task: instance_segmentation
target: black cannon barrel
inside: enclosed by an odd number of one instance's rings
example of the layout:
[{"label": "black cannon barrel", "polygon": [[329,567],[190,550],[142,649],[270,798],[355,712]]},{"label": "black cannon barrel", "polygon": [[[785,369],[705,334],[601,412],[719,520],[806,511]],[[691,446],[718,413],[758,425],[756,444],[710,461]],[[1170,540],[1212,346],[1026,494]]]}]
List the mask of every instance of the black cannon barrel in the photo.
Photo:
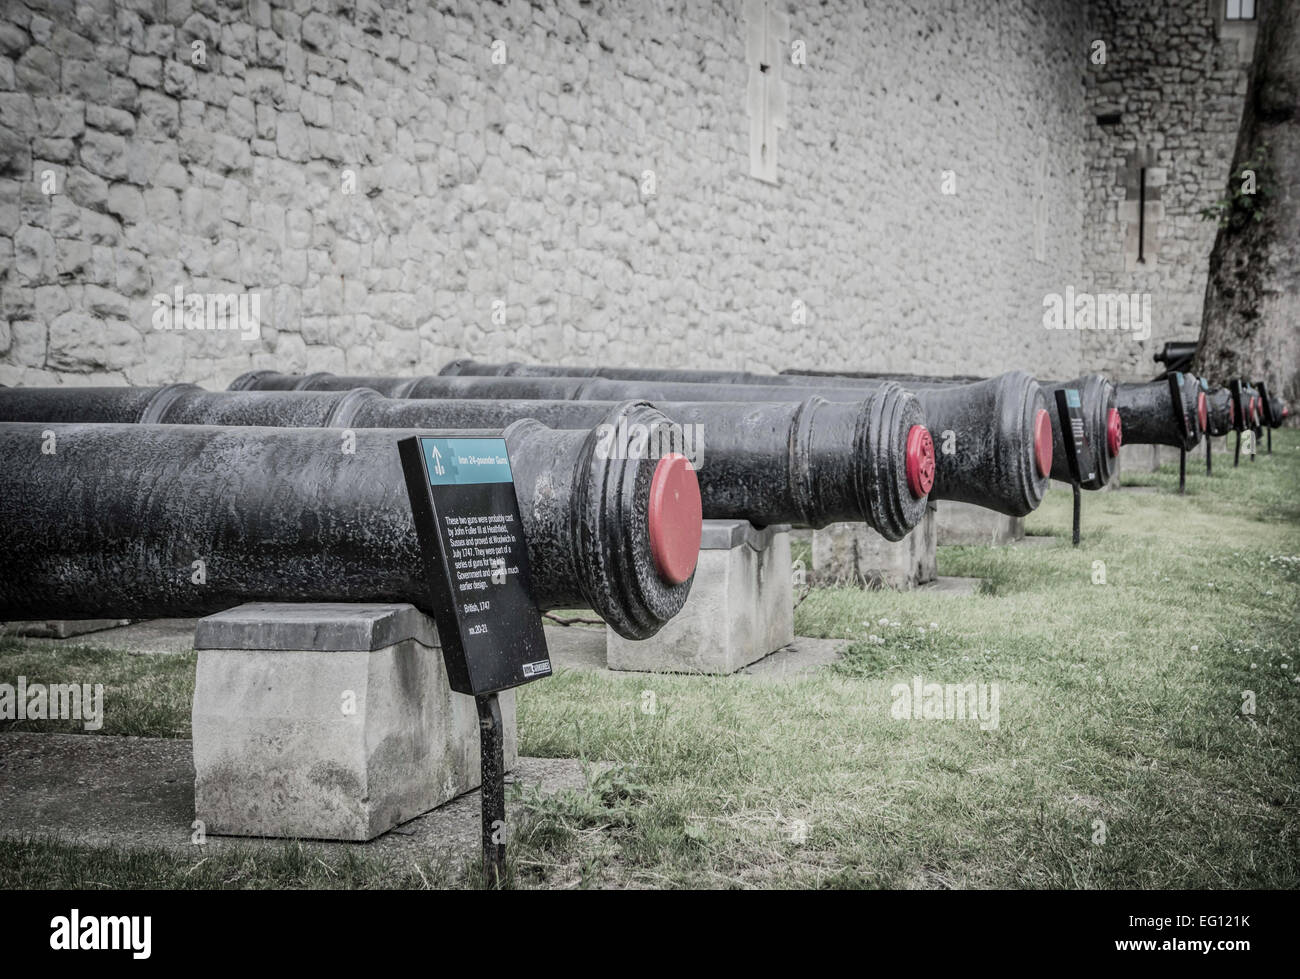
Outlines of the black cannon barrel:
[{"label": "black cannon barrel", "polygon": [[[397,448],[398,439],[430,430],[332,430],[325,429],[74,423],[0,423],[0,552],[6,556],[0,582],[0,620],[203,615],[250,601],[342,602],[401,601],[428,607],[428,586]],[[626,638],[648,638],[680,609],[689,592],[700,535],[699,497],[691,498],[694,477],[686,461],[602,459],[592,431],[558,431],[526,419],[505,428],[538,604],[543,608],[590,607]],[[642,404],[630,404],[611,417],[612,422],[664,423],[663,415]],[[104,396],[124,411],[143,391]],[[686,477],[688,491],[670,496],[660,490],[667,479],[680,490]],[[205,583],[191,579],[195,560],[205,562]]]},{"label": "black cannon barrel", "polygon": [[1208,426],[1208,396],[1200,378],[1193,374],[1180,372],[1181,382],[1180,388],[1183,411],[1191,416],[1196,433],[1197,442],[1206,431]]},{"label": "black cannon barrel", "polygon": [[[1068,381],[1040,381],[1046,400],[1052,428],[1053,447],[1051,476],[1062,481],[1078,482],[1082,488],[1093,490],[1102,489],[1112,478],[1122,439],[1122,424],[1116,406],[1114,385],[1102,374],[1090,374]],[[869,385],[892,379],[913,392],[936,387],[979,383],[987,379],[975,376],[940,376],[863,372],[836,374],[828,372],[799,373],[792,370],[778,375],[787,383],[795,383],[804,378],[813,385]],[[1074,471],[1071,455],[1064,447],[1069,428],[1061,423],[1055,392],[1069,387],[1079,392],[1084,426],[1084,435],[1093,457],[1093,466]]]},{"label": "black cannon barrel", "polygon": [[1285,405],[1281,398],[1275,396],[1270,390],[1267,382],[1257,381],[1253,386],[1259,391],[1261,423],[1267,427],[1275,428],[1281,427],[1286,417],[1286,410]]},{"label": "black cannon barrel", "polygon": [[[1078,482],[1083,489],[1096,490],[1104,488],[1112,477],[1122,441],[1122,422],[1116,406],[1115,387],[1103,374],[1091,374],[1064,381],[1046,380],[1039,383],[1046,397],[1051,424],[1053,447],[1051,477],[1066,482]],[[1074,472],[1065,442],[1071,427],[1062,423],[1055,393],[1066,388],[1079,393],[1084,435],[1092,460],[1092,467],[1082,466],[1080,472]],[[968,378],[927,378],[911,374],[908,379],[898,379],[908,389],[917,391],[935,387],[951,387],[974,383]]]},{"label": "black cannon barrel", "polygon": [[1228,384],[1231,400],[1231,411],[1234,430],[1238,432],[1243,432],[1253,427],[1252,418],[1255,412],[1254,392],[1250,385],[1240,379],[1231,379]]},{"label": "black cannon barrel", "polygon": [[1250,410],[1250,425],[1258,435],[1263,429],[1263,409],[1259,390],[1252,382],[1247,388]]},{"label": "black cannon barrel", "polygon": [[[1105,375],[1095,373],[1064,381],[1041,381],[1055,410],[1056,404],[1055,393],[1060,390],[1071,389],[1078,391],[1080,395],[1084,434],[1092,454],[1093,469],[1091,479],[1084,473],[1079,481],[1083,489],[1096,490],[1104,488],[1115,474],[1120,450],[1126,434],[1118,408],[1116,387]],[[1063,451],[1066,427],[1053,410],[1053,432],[1059,451]],[[1063,476],[1054,471],[1054,477],[1069,480],[1070,474]]]},{"label": "black cannon barrel", "polygon": [[[1054,449],[1051,477],[1068,482],[1078,482],[1083,489],[1098,490],[1107,485],[1113,476],[1122,440],[1122,421],[1117,410],[1115,387],[1106,376],[1094,373],[1067,381],[1039,381],[1046,397],[1051,419]],[[808,378],[817,384],[833,384],[839,381],[850,384],[870,383],[885,379],[894,380],[911,390],[938,385],[961,385],[979,382],[982,378],[969,375],[935,376],[878,372],[853,372],[840,375],[829,372],[809,372]],[[1092,455],[1092,468],[1083,466],[1076,472],[1069,453],[1065,449],[1065,440],[1070,427],[1062,424],[1055,393],[1068,388],[1078,391],[1080,396],[1084,436]],[[790,369],[780,376],[794,379],[805,375]]]},{"label": "black cannon barrel", "polygon": [[[1050,420],[1045,399],[1035,379],[1022,372],[1013,372],[969,386],[916,391],[934,446],[935,474],[929,498],[959,500],[1009,514],[1022,515],[1036,508],[1046,490],[1053,463]],[[657,402],[800,402],[817,396],[831,402],[852,403],[860,401],[868,391],[891,382],[881,381],[849,388],[619,380],[602,378],[488,376],[356,377],[316,375],[304,378],[265,371],[242,375],[231,386],[233,390],[306,388],[340,390],[366,386],[398,398],[621,400],[632,396]],[[916,444],[907,456],[910,472],[923,462],[924,445]]]},{"label": "black cannon barrel", "polygon": [[449,362],[438,372],[443,376],[538,377],[598,377],[615,380],[768,385],[806,386],[802,377],[724,369],[615,367],[609,366],[545,365],[510,362],[496,363],[462,359]]},{"label": "black cannon barrel", "polygon": [[780,370],[780,376],[794,378],[811,378],[820,379],[820,383],[835,383],[839,380],[875,380],[889,378],[909,380],[920,382],[969,383],[984,379],[984,375],[968,374],[957,374],[943,375],[886,371],[840,370],[825,370],[809,368],[788,368]]},{"label": "black cannon barrel", "polygon": [[1180,371],[1189,366],[1196,353],[1198,346],[1198,341],[1167,341],[1159,352],[1153,355],[1153,362],[1164,363],[1169,370]]},{"label": "black cannon barrel", "polygon": [[1208,435],[1216,437],[1223,436],[1233,430],[1235,422],[1235,413],[1233,407],[1231,392],[1226,388],[1218,388],[1210,387],[1206,394],[1207,408],[1207,420],[1206,431]]},{"label": "black cannon barrel", "polygon": [[[872,386],[891,380],[913,391],[949,384],[977,384],[991,379],[976,376],[934,377],[912,374],[857,372],[838,373],[785,371],[776,375],[724,369],[689,369],[597,366],[585,367],[525,364],[518,362],[493,363],[462,359],[449,362],[441,371],[442,376],[542,378],[569,377],[600,377],[619,380],[752,385],[847,389]],[[1101,489],[1110,480],[1118,454],[1120,418],[1115,410],[1113,385],[1103,375],[1091,375],[1072,384],[1081,394],[1086,439],[1094,451],[1094,465],[1085,472],[1073,472],[1071,457],[1065,450],[1066,429],[1061,426],[1054,394],[1055,385],[1043,383],[1045,403],[1052,429],[1053,452],[1051,477],[1067,481],[1077,481],[1086,489]],[[838,400],[842,394],[822,392],[825,396]],[[933,495],[945,499],[943,488]]]},{"label": "black cannon barrel", "polygon": [[[658,406],[673,424],[653,428],[631,422],[611,402],[391,399],[365,388],[342,391],[258,390],[210,392],[188,384],[149,389],[56,387],[0,390],[0,421],[157,422],[210,425],[286,425],[349,428],[501,428],[528,417],[554,428],[597,429],[597,449],[615,459],[619,454],[681,452],[696,466],[705,518],[745,519],[760,525],[788,523],[816,527],[839,521],[865,521],[890,540],[899,540],[921,520],[933,474],[933,448],[917,398],[895,385],[881,386],[856,403],[834,403],[815,397],[800,403],[666,403]],[[908,471],[908,445],[921,438],[920,458]]]},{"label": "black cannon barrel", "polygon": [[1123,427],[1123,439],[1125,443],[1167,445],[1183,449],[1190,449],[1199,443],[1200,433],[1197,417],[1199,387],[1189,396],[1184,374],[1172,373],[1164,380],[1142,383],[1119,384],[1117,390],[1117,404]]}]

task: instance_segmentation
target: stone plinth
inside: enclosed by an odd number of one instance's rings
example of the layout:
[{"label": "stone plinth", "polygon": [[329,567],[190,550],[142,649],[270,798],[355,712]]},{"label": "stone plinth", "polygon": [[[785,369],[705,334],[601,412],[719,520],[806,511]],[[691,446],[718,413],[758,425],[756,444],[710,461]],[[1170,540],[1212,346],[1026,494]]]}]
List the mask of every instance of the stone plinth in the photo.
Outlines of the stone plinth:
[{"label": "stone plinth", "polygon": [[690,595],[681,611],[649,640],[629,641],[606,628],[606,661],[610,670],[731,674],[793,642],[793,592],[789,527],[779,526],[757,530],[745,521],[705,520],[698,563]]},{"label": "stone plinth", "polygon": [[[479,785],[480,776],[478,717],[473,697],[450,691],[434,622],[411,605],[289,604],[253,603],[201,619],[194,638],[198,656],[193,712],[196,817],[210,834],[368,840]],[[500,695],[508,770],[517,760],[514,695],[510,690]]]},{"label": "stone plinth", "polygon": [[933,580],[937,575],[935,506],[931,503],[919,524],[899,542],[890,542],[863,523],[833,524],[815,531],[813,537],[813,573],[818,584],[853,584],[874,588],[909,589]]},{"label": "stone plinth", "polygon": [[940,545],[977,545],[1000,546],[1019,540],[1024,536],[1024,518],[1010,516],[985,508],[962,502],[944,500],[937,504],[935,519],[936,523],[936,542]]}]

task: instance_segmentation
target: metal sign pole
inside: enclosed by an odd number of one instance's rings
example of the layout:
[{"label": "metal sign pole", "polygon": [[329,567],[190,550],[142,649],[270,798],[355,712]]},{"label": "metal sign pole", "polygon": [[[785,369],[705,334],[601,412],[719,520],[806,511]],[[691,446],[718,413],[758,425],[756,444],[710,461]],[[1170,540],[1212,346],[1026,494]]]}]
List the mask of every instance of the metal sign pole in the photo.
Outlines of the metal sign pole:
[{"label": "metal sign pole", "polygon": [[505,853],[505,772],[503,726],[498,696],[496,692],[475,697],[480,725],[481,762],[481,809],[483,870],[486,889],[499,889],[504,875]]},{"label": "metal sign pole", "polygon": [[1185,494],[1187,451],[1184,447],[1180,449],[1179,484],[1179,494]]},{"label": "metal sign pole", "polygon": [[1072,484],[1073,504],[1072,545],[1076,547],[1080,544],[1081,534],[1081,489],[1079,484],[1076,482]]},{"label": "metal sign pole", "polygon": [[1207,434],[1206,439],[1206,473],[1207,477],[1212,475],[1212,440]]}]

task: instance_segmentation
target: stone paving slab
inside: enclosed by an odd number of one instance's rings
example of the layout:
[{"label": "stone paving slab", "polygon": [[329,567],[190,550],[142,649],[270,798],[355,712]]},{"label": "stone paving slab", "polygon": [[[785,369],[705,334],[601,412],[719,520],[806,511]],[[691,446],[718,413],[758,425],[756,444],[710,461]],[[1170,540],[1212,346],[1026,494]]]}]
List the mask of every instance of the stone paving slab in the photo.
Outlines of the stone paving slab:
[{"label": "stone paving slab", "polygon": [[[197,619],[164,619],[138,623],[85,637],[56,640],[41,639],[32,641],[54,649],[93,645],[140,654],[191,652]],[[849,640],[796,637],[794,642],[743,669],[740,674],[774,678],[804,674],[828,665],[838,659]],[[547,624],[545,633],[553,664],[558,668],[605,670],[605,631],[603,626],[579,624],[567,627]],[[935,593],[968,596],[977,594],[981,579],[950,576],[941,576],[921,589]],[[1027,537],[1012,546],[1050,546],[1060,539],[1052,537]]]},{"label": "stone paving slab", "polygon": [[[774,678],[804,674],[829,664],[839,658],[842,648],[852,640],[796,637],[794,641],[739,671],[737,675],[750,675]],[[546,636],[553,664],[567,669],[605,669],[605,632],[601,628],[581,626],[546,628]],[[637,671],[616,671],[621,675],[635,676]]]},{"label": "stone paving slab", "polygon": [[62,639],[115,628],[130,623],[128,619],[94,619],[92,620],[48,620],[14,621],[0,623],[0,633],[11,633],[27,637]]},{"label": "stone paving slab", "polygon": [[[0,837],[47,837],[90,846],[112,845],[128,849],[162,849],[192,855],[259,846],[282,847],[284,840],[209,836],[203,848],[191,842],[194,818],[194,770],[190,740],[19,732],[0,732]],[[475,789],[366,843],[319,842],[312,845],[334,851],[359,848],[366,854],[398,853],[452,860],[477,858],[480,845],[480,793]],[[550,795],[566,789],[581,790],[588,784],[580,760],[523,758],[508,779]]]},{"label": "stone paving slab", "polygon": [[918,590],[927,592],[960,596],[968,596],[977,594],[982,579],[976,578],[953,576],[939,576],[931,581],[918,586]]}]

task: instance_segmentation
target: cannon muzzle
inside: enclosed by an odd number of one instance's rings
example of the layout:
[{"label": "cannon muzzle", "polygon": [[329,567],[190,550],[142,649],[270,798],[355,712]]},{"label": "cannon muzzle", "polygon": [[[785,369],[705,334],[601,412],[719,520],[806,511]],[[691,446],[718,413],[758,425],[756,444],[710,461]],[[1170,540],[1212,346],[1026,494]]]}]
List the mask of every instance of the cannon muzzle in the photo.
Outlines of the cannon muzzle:
[{"label": "cannon muzzle", "polygon": [[1198,347],[1198,341],[1168,341],[1163,346],[1161,350],[1152,356],[1155,363],[1163,363],[1168,371],[1183,372],[1190,367]]}]

